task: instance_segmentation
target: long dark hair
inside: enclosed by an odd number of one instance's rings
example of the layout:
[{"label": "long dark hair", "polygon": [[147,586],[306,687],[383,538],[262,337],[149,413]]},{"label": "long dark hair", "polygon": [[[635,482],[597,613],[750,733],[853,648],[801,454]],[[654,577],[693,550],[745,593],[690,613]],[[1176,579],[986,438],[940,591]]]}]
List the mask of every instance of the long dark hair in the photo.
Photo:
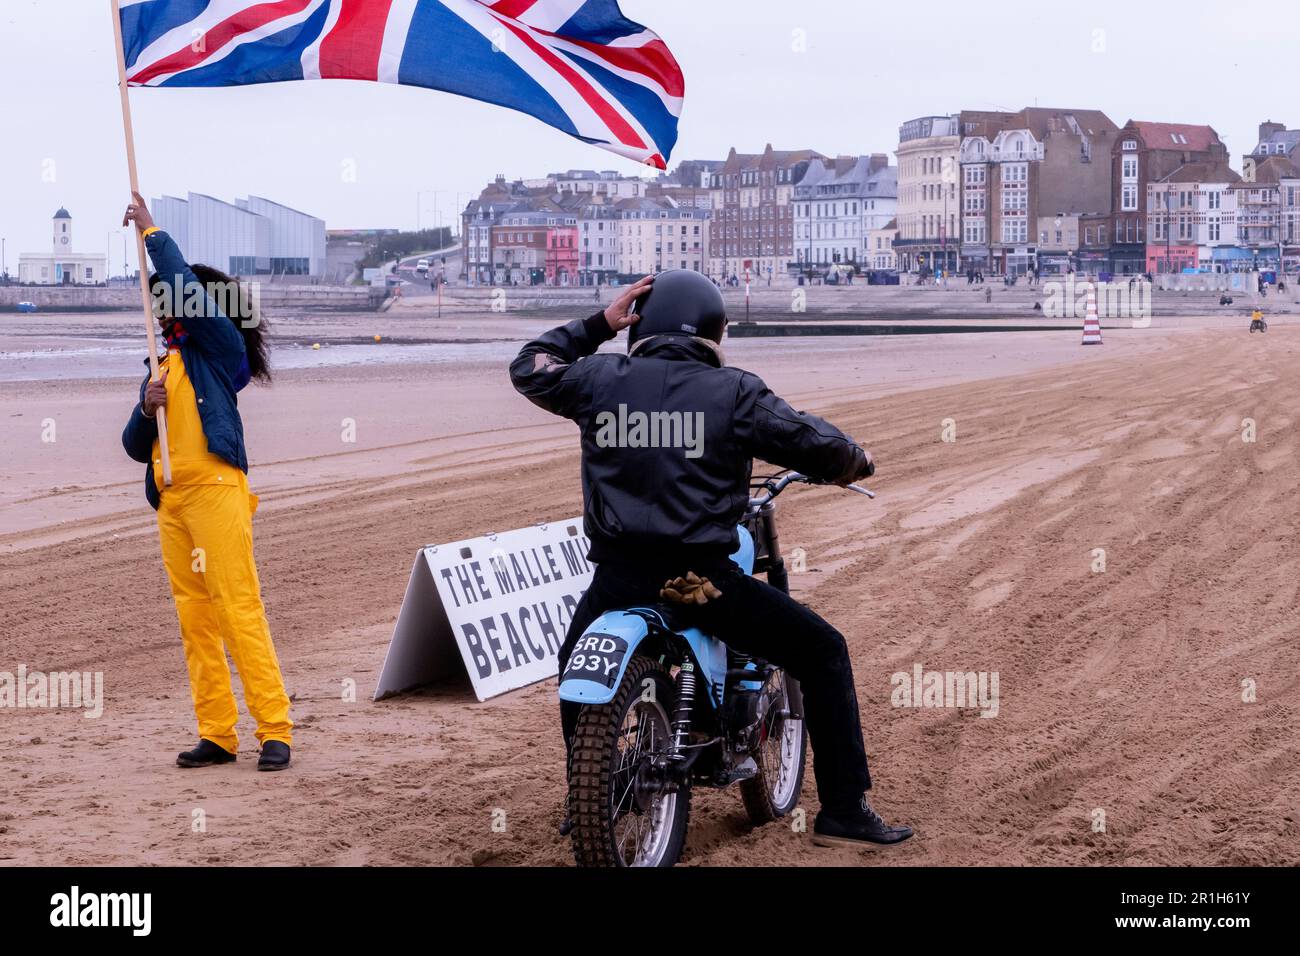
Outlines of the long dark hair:
[{"label": "long dark hair", "polygon": [[[205,288],[208,295],[222,310],[239,331],[244,341],[251,378],[268,384],[271,380],[271,372],[266,342],[267,331],[266,323],[253,298],[245,287],[236,280],[216,268],[202,264],[194,264],[189,267]],[[159,282],[159,276],[153,275],[150,281],[151,289]]]}]

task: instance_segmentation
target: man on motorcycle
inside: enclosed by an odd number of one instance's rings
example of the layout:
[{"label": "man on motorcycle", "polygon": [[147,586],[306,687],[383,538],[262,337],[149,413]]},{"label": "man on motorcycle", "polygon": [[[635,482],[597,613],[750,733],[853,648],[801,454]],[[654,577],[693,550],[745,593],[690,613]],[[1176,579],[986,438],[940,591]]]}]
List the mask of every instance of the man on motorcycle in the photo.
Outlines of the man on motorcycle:
[{"label": "man on motorcycle", "polygon": [[[814,841],[823,844],[897,843],[912,835],[911,827],[887,825],[864,796],[871,787],[850,660],[843,636],[827,622],[781,591],[743,573],[729,557],[738,547],[737,525],[747,506],[753,458],[843,485],[875,472],[871,456],[851,439],[822,419],[793,409],[752,373],[724,366],[720,346],[727,320],[721,293],[706,277],[684,269],[644,278],[622,292],[606,310],[551,330],[525,346],[510,367],[515,389],[542,408],[575,421],[581,429],[584,522],[596,575],[576,610],[559,655],[562,672],[579,637],[601,613],[622,607],[659,603],[664,583],[692,572],[713,583],[708,602],[689,608],[693,623],[736,650],[780,666],[801,683],[821,808],[814,825]],[[681,447],[608,427],[611,421],[633,421],[637,412],[646,420],[698,422],[692,440]],[[561,702],[561,718],[567,751],[577,722],[580,704]],[[625,328],[629,331],[627,355],[596,351]]]}]

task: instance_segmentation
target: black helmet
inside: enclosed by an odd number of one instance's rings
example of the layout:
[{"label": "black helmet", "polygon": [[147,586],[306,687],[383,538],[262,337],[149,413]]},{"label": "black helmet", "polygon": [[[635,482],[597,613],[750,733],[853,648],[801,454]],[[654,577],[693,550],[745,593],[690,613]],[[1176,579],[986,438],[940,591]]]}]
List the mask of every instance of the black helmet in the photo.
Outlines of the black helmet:
[{"label": "black helmet", "polygon": [[727,321],[724,301],[720,291],[708,278],[695,271],[678,269],[657,273],[650,291],[638,298],[633,308],[640,319],[629,328],[628,349],[632,348],[638,340],[659,335],[705,338],[720,344]]}]

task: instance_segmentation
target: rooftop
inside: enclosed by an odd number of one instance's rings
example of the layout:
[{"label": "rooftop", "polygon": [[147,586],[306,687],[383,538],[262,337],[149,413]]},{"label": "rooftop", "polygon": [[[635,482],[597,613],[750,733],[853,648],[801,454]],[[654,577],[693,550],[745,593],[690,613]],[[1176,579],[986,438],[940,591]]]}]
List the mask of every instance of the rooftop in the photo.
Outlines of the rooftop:
[{"label": "rooftop", "polygon": [[1222,143],[1217,133],[1211,126],[1167,123],[1131,120],[1126,128],[1135,132],[1147,148],[1154,149],[1204,151]]}]

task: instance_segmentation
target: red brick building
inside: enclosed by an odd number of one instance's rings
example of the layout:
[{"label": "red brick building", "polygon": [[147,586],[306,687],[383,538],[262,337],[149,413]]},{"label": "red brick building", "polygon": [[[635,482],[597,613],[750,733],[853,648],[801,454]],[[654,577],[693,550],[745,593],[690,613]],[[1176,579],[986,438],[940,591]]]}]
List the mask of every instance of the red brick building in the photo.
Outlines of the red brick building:
[{"label": "red brick building", "polygon": [[503,285],[562,285],[577,284],[579,260],[578,251],[578,229],[576,215],[560,210],[514,211],[502,215],[500,224],[491,227],[492,282]]},{"label": "red brick building", "polygon": [[769,143],[762,154],[740,154],[732,147],[725,163],[709,177],[713,198],[713,220],[710,241],[710,274],[722,282],[734,276],[743,281],[747,270],[755,281],[785,274],[795,257],[793,204],[794,186],[803,176],[810,161],[826,158],[814,150],[775,150]]},{"label": "red brick building", "polygon": [[[1130,120],[1118,133],[1112,153],[1112,205],[1109,226],[1110,241],[1107,270],[1117,275],[1143,273],[1147,267],[1146,244],[1146,200],[1149,184],[1159,182],[1183,165],[1195,163],[1227,166],[1229,154],[1216,131],[1210,126],[1150,122]],[[1089,218],[1080,223],[1083,230],[1103,228],[1107,225]]]}]

